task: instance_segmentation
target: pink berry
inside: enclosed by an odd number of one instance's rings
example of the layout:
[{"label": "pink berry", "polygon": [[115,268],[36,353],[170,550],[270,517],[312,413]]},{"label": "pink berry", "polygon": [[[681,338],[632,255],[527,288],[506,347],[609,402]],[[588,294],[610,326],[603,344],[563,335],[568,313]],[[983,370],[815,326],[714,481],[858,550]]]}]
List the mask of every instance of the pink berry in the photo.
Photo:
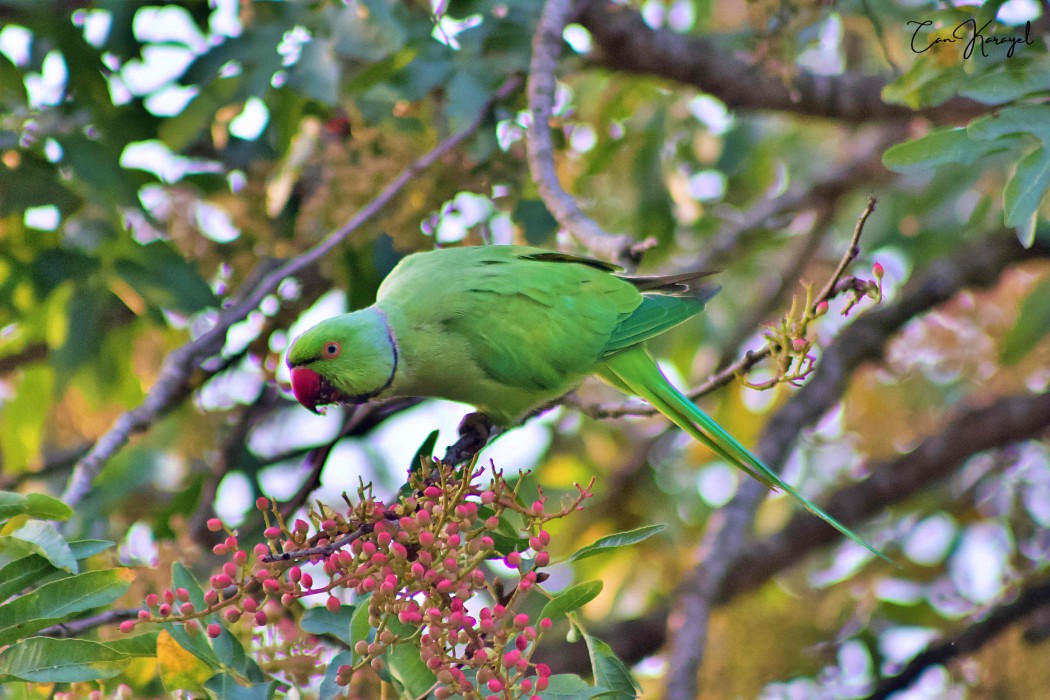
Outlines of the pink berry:
[{"label": "pink berry", "polygon": [[211,518],[207,520],[207,527],[210,531],[215,532],[221,531],[223,529],[223,525],[222,521],[218,518]]},{"label": "pink berry", "polygon": [[217,623],[212,623],[207,626],[207,633],[209,637],[213,638],[217,638],[221,633],[221,626]]},{"label": "pink berry", "polygon": [[329,612],[336,613],[341,607],[341,603],[339,599],[334,596],[330,596],[327,600],[325,605]]},{"label": "pink berry", "polygon": [[265,511],[269,509],[271,504],[268,498],[264,497],[258,497],[255,503],[256,508],[261,511]]},{"label": "pink berry", "polygon": [[125,634],[130,633],[135,630],[136,622],[133,620],[126,620],[121,622],[119,626],[120,631]]}]

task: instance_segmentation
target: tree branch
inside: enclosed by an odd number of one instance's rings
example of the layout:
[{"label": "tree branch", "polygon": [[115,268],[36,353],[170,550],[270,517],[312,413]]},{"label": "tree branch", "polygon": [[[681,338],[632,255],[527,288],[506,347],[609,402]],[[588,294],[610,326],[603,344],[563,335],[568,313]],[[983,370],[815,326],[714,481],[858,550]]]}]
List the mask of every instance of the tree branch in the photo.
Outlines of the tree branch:
[{"label": "tree branch", "polygon": [[[858,524],[887,506],[902,502],[939,479],[945,478],[974,454],[1037,437],[1050,426],[1050,394],[1006,397],[988,406],[971,409],[956,418],[938,434],[929,436],[912,453],[875,465],[870,469],[872,476],[862,482],[848,486],[835,493],[827,502],[826,510],[848,526]],[[730,567],[713,602],[718,606],[759,587],[772,577],[799,562],[810,552],[838,540],[842,536],[807,513],[799,513],[778,533],[746,546]],[[661,606],[637,620],[627,620],[592,629],[596,636],[610,639],[616,654],[629,665],[640,661],[666,642],[667,607]],[[546,657],[558,672],[578,672],[587,668],[586,653],[576,654],[568,644],[547,649]],[[642,634],[642,644],[635,638]]]},{"label": "tree branch", "polygon": [[855,123],[878,121],[901,121],[922,115],[936,122],[961,123],[988,112],[988,107],[964,98],[954,98],[938,106],[917,111],[902,105],[886,104],[880,95],[887,82],[885,77],[849,73],[825,77],[800,70],[790,85],[777,76],[764,73],[761,67],[741,60],[726,46],[709,38],[679,34],[666,29],[651,29],[635,9],[603,0],[577,0],[574,18],[591,32],[595,48],[594,63],[613,70],[665,78],[693,86],[718,98],[730,108],[785,111]]},{"label": "tree branch", "polygon": [[[992,285],[1006,266],[1022,259],[1050,254],[1050,243],[1038,242],[1030,249],[1022,248],[1014,236],[999,232],[952,257],[937,259],[924,279],[896,304],[867,313],[848,326],[825,351],[814,374],[769,420],[758,443],[756,453],[772,470],[779,471],[788,457],[792,446],[803,428],[814,423],[840,399],[852,374],[863,362],[880,359],[887,340],[908,320],[949,299],[963,287]],[[705,652],[710,612],[739,553],[744,550],[746,536],[758,507],[769,492],[758,482],[749,480],[744,483],[733,501],[711,517],[698,551],[698,560],[703,562],[681,586],[675,612],[669,618],[672,646],[670,654],[666,697],[670,700],[691,700],[697,696],[699,668]]]},{"label": "tree branch", "polygon": [[638,243],[628,235],[614,235],[605,231],[581,210],[574,199],[561,186],[555,166],[550,124],[552,117],[556,85],[555,72],[562,43],[562,34],[571,10],[571,0],[548,0],[545,6],[533,38],[533,50],[527,87],[530,118],[528,129],[527,148],[529,167],[543,201],[560,226],[567,231],[588,251],[599,257],[616,261],[628,268],[636,266],[642,253],[656,244],[650,238]]},{"label": "tree branch", "polygon": [[68,506],[76,506],[90,491],[94,481],[107,461],[129,440],[131,435],[145,430],[183,398],[194,371],[201,362],[222,349],[228,328],[242,320],[287,278],[303,272],[317,263],[384,208],[420,173],[475,133],[487,117],[493,105],[513,93],[521,84],[520,78],[506,80],[471,123],[405,168],[382,192],[347,222],[316,245],[263,277],[258,283],[237,296],[220,313],[217,323],[202,335],[172,351],[165,359],[157,381],[150,390],[142,404],[120,416],[109,430],[97,440],[88,454],[78,462],[63,497]]},{"label": "tree branch", "polygon": [[[928,437],[911,453],[870,466],[868,478],[839,490],[827,503],[826,510],[835,518],[848,525],[857,525],[892,504],[902,502],[931,483],[951,475],[958,466],[977,453],[1036,437],[1050,427],[1050,394],[1005,397],[990,405],[971,409],[958,416],[940,433]],[[797,515],[780,531],[748,546],[740,553],[724,580],[717,599],[720,603],[759,586],[773,576],[795,563],[808,552],[838,540],[841,535],[807,513]]]},{"label": "tree branch", "polygon": [[104,625],[116,623],[136,618],[140,609],[136,608],[132,609],[115,608],[107,610],[93,616],[53,625],[36,633],[37,636],[64,638],[76,637],[85,632]]},{"label": "tree branch", "polygon": [[921,652],[909,662],[901,673],[883,681],[866,700],[884,700],[894,693],[907,688],[930,666],[943,665],[954,658],[974,653],[1013,624],[1033,614],[1041,608],[1050,605],[1050,581],[1044,581],[1024,588],[1014,601],[995,608],[982,620],[973,624],[954,636]]}]

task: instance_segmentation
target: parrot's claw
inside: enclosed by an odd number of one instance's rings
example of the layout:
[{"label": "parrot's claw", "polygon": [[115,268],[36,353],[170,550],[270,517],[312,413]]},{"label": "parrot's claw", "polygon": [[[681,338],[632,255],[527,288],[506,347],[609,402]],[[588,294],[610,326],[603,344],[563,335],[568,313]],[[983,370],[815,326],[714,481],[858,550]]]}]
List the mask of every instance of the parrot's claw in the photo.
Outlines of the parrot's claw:
[{"label": "parrot's claw", "polygon": [[487,444],[492,432],[493,425],[489,418],[481,413],[475,412],[466,415],[458,427],[459,437],[458,441],[450,446],[447,450],[443,461],[448,464],[458,464],[466,461],[478,453]]}]

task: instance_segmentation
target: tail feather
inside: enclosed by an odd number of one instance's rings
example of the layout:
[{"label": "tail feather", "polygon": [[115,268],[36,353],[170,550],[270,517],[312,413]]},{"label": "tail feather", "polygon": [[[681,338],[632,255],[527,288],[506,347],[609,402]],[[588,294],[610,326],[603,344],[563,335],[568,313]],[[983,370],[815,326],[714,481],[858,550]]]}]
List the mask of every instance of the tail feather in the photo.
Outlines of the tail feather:
[{"label": "tail feather", "polygon": [[645,400],[683,430],[713,451],[723,459],[744,471],[771,489],[781,489],[807,509],[846,536],[888,562],[895,563],[884,554],[790,486],[720,426],[670,384],[660,371],[655,362],[641,346],[607,357],[600,374],[615,386],[626,387]]}]

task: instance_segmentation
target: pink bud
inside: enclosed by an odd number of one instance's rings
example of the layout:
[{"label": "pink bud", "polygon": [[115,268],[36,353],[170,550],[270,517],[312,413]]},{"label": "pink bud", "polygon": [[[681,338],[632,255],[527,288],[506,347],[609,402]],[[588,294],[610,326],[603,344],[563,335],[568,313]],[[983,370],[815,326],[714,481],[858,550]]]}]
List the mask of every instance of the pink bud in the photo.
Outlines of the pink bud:
[{"label": "pink bud", "polygon": [[882,280],[884,273],[884,269],[881,263],[875,262],[873,266],[872,270],[874,277],[878,280]]},{"label": "pink bud", "polygon": [[513,619],[513,623],[515,627],[519,628],[523,628],[528,625],[529,621],[528,615],[524,613],[518,613]]},{"label": "pink bud", "polygon": [[151,593],[146,596],[146,604],[150,607],[156,606],[159,600],[157,594]]},{"label": "pink bud", "polygon": [[266,539],[278,539],[281,535],[281,530],[275,526],[271,526],[264,530],[263,534]]},{"label": "pink bud", "polygon": [[541,630],[549,630],[552,626],[552,621],[550,617],[546,617],[541,619],[540,624]]},{"label": "pink bud", "polygon": [[176,588],[175,591],[175,596],[177,600],[184,602],[189,600],[189,591],[185,588]]},{"label": "pink bud", "polygon": [[265,612],[261,610],[254,613],[254,621],[256,626],[261,626],[267,624],[267,616]]},{"label": "pink bud", "polygon": [[221,633],[221,626],[217,623],[212,623],[207,626],[207,633],[209,637],[213,638],[217,638]]},{"label": "pink bud", "polygon": [[222,521],[218,518],[211,518],[207,520],[207,527],[210,531],[215,532],[221,531],[223,529],[223,525]]},{"label": "pink bud", "polygon": [[792,349],[796,352],[801,352],[805,350],[807,344],[804,338],[797,337],[792,339],[791,343],[792,345]]},{"label": "pink bud", "polygon": [[270,502],[268,498],[264,497],[258,497],[255,503],[256,508],[261,511],[267,511],[270,507]]},{"label": "pink bud", "polygon": [[823,315],[827,313],[828,309],[828,301],[822,301],[818,303],[814,311],[814,315],[818,317]]},{"label": "pink bud", "polygon": [[119,626],[120,631],[125,634],[130,633],[135,630],[136,622],[133,620],[126,620],[121,622]]},{"label": "pink bud", "polygon": [[306,534],[309,530],[309,526],[307,522],[302,519],[296,519],[294,526],[294,530],[299,533]]},{"label": "pink bud", "polygon": [[333,613],[338,612],[341,607],[341,603],[339,599],[334,596],[330,596],[326,601],[325,605],[329,612]]}]

